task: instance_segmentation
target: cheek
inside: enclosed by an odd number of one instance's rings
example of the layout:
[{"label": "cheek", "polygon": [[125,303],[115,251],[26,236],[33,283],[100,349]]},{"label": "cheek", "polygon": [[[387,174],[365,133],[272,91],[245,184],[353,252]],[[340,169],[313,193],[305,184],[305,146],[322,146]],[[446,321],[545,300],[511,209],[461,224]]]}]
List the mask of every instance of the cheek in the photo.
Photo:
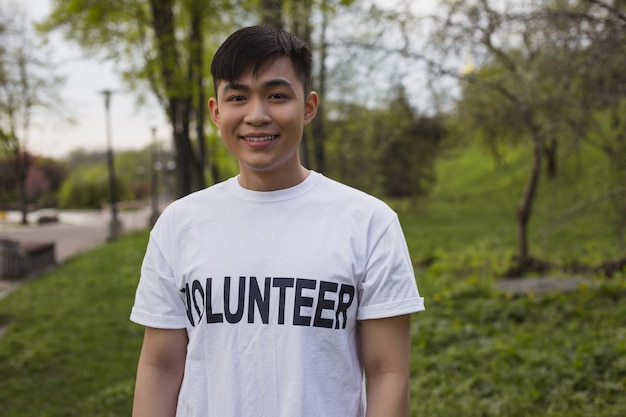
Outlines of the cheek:
[{"label": "cheek", "polygon": [[220,115],[218,119],[217,118],[216,126],[221,130],[222,134],[227,134],[231,131],[234,124],[232,120],[232,118],[222,115]]}]

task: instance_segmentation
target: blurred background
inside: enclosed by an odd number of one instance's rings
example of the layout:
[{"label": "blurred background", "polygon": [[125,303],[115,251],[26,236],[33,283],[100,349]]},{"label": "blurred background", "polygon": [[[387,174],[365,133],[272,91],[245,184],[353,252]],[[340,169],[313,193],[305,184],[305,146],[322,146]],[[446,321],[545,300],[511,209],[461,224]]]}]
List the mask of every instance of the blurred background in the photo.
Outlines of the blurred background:
[{"label": "blurred background", "polygon": [[621,3],[612,1],[321,1],[140,1],[116,2],[27,0],[22,2],[2,1],[1,95],[0,204],[5,210],[20,209],[24,214],[38,208],[101,208],[104,203],[147,201],[155,187],[160,201],[171,200],[236,174],[236,165],[223,148],[207,116],[206,102],[213,92],[208,70],[212,53],[227,34],[239,27],[260,22],[288,28],[312,44],[316,60],[314,88],[322,95],[319,115],[304,137],[301,156],[307,166],[373,194],[427,201],[437,180],[436,167],[439,159],[469,146],[477,146],[490,155],[494,169],[504,166],[509,149],[526,149],[527,182],[520,188],[517,218],[520,260],[525,263],[527,231],[540,182],[559,178],[563,165],[589,147],[603,155],[599,163],[606,165],[603,193],[584,196],[581,205],[611,198],[616,204],[616,227],[624,230],[624,195],[626,148],[624,137],[624,17]]},{"label": "blurred background", "polygon": [[[223,146],[205,108],[212,91],[209,69],[214,50],[235,28],[260,23],[285,27],[309,42],[314,52],[314,89],[322,96],[317,118],[305,131],[300,152],[305,166],[384,199],[399,213],[428,309],[414,329],[412,377],[413,415],[472,415],[622,416],[626,408],[626,332],[624,320],[626,241],[626,5],[623,0],[89,0],[0,0],[0,235],[20,240],[55,240],[62,225],[66,237],[85,237],[71,247],[62,242],[63,259],[76,260],[53,272],[55,286],[16,292],[0,308],[0,323],[16,323],[0,341],[0,376],[31,368],[33,357],[62,362],[65,356],[44,342],[21,343],[29,338],[19,323],[53,314],[48,309],[30,317],[18,307],[48,292],[77,285],[71,276],[85,276],[84,285],[100,286],[112,276],[126,281],[110,304],[119,309],[111,315],[125,322],[146,237],[132,234],[88,259],[71,257],[83,249],[118,239],[121,232],[145,231],[170,201],[235,175],[238,167]],[[78,412],[60,406],[51,415],[102,415],[103,404],[122,404],[115,410],[126,410],[132,390],[132,370],[125,369],[108,381],[75,373],[69,380],[97,379]],[[131,369],[140,336],[135,328],[107,321],[105,327],[116,329],[115,343],[125,344]],[[11,402],[10,393],[34,389],[30,382],[17,383],[0,407]],[[97,234],[64,226],[98,223]],[[72,327],[68,334],[83,334],[66,319],[56,325]],[[66,294],[64,300],[83,298],[85,292]]]}]

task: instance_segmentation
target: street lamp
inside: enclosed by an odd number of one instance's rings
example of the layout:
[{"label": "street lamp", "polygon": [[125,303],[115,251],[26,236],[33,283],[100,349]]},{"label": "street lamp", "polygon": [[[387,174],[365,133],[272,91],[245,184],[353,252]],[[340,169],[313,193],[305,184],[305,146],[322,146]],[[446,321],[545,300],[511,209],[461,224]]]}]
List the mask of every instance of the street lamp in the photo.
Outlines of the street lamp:
[{"label": "street lamp", "polygon": [[151,207],[150,226],[153,226],[156,222],[160,214],[158,206],[158,180],[157,163],[159,163],[159,157],[158,153],[156,133],[156,128],[152,126],[152,134],[151,157],[150,169],[151,173]]},{"label": "street lamp", "polygon": [[107,152],[107,160],[109,180],[110,205],[111,211],[111,218],[109,226],[109,240],[113,240],[117,238],[121,229],[121,223],[118,218],[116,183],[114,167],[114,157],[112,145],[111,131],[110,103],[113,92],[112,90],[103,90],[100,92],[104,97],[105,104],[106,126]]}]

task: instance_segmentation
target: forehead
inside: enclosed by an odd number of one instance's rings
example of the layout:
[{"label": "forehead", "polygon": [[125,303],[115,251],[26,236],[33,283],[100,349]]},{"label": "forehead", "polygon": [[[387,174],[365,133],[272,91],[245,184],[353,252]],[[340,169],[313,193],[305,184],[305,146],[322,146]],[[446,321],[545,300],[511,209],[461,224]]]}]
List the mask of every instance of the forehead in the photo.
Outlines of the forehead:
[{"label": "forehead", "polygon": [[[258,66],[256,69],[252,66],[242,71],[237,79],[231,80],[219,80],[217,84],[218,91],[221,91],[226,88],[232,88],[233,86],[248,87],[253,87],[267,85],[269,86],[278,84],[291,85],[294,90],[299,90],[303,89],[303,84],[296,72],[291,59],[287,56],[281,56],[267,61]],[[278,80],[286,81],[287,82],[277,83]]]}]

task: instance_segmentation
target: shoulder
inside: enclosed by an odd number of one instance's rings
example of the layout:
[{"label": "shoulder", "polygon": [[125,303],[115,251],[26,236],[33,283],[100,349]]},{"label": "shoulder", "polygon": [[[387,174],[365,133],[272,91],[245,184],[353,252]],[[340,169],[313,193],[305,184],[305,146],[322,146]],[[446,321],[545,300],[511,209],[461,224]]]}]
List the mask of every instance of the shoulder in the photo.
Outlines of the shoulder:
[{"label": "shoulder", "polygon": [[232,178],[215,184],[203,189],[193,192],[174,201],[167,207],[166,211],[181,212],[199,207],[205,207],[212,204],[219,204],[229,200],[232,195],[229,191],[229,183],[235,180],[235,178]]},{"label": "shoulder", "polygon": [[395,212],[389,207],[389,205],[380,199],[350,186],[324,176],[320,174],[315,174],[320,176],[316,193],[329,203],[340,208],[364,210],[383,214],[395,216]]},{"label": "shoulder", "polygon": [[325,223],[326,227],[342,233],[346,236],[352,236],[363,241],[376,240],[385,233],[391,225],[399,221],[397,214],[383,201],[362,191],[326,177],[321,176],[309,200],[300,206],[302,211],[306,213],[311,217]]},{"label": "shoulder", "polygon": [[175,226],[179,230],[191,227],[209,213],[215,213],[219,208],[232,203],[232,195],[228,191],[228,182],[233,179],[229,179],[180,198],[170,203],[162,212],[154,227],[154,230],[160,230]]}]

